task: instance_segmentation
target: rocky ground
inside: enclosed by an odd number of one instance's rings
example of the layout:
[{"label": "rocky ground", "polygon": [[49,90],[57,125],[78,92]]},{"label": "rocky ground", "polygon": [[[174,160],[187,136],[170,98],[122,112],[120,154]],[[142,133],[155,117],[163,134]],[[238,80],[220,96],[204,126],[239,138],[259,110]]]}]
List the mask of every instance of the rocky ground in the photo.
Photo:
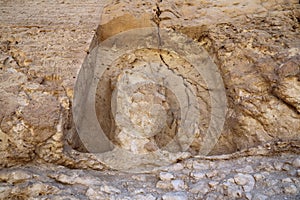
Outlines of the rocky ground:
[{"label": "rocky ground", "polygon": [[283,153],[279,155],[267,156],[250,156],[228,159],[230,160],[210,157],[205,159],[195,158],[188,159],[162,168],[149,173],[124,173],[110,170],[102,171],[71,169],[65,167],[48,164],[33,164],[0,170],[0,199],[55,199],[59,200],[72,199],[78,199],[102,200],[106,199],[115,200],[129,200],[133,199],[140,200],[172,200],[205,199],[209,200],[220,199],[276,200],[293,199],[300,199],[300,158],[298,154]]}]

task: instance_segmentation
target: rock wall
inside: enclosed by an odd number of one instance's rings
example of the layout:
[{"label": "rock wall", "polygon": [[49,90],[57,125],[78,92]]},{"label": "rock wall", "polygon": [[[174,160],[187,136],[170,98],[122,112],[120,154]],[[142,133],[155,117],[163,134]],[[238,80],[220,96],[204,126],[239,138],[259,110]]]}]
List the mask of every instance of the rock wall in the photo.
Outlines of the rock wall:
[{"label": "rock wall", "polygon": [[[298,140],[300,127],[299,119],[299,48],[300,44],[299,37],[299,1],[201,1],[197,2],[189,1],[170,1],[139,3],[129,2],[115,3],[105,8],[100,26],[97,33],[103,36],[100,41],[117,33],[130,29],[148,26],[156,26],[161,29],[168,28],[185,34],[205,47],[221,71],[225,86],[229,108],[226,120],[226,126],[218,142],[211,154],[229,153],[263,143],[267,141],[286,140]],[[110,15],[115,12],[117,16]]]},{"label": "rock wall", "polygon": [[[78,72],[84,61],[85,56],[99,43],[119,33],[136,28],[152,27],[158,30],[167,29],[187,35],[206,49],[220,70],[226,90],[228,110],[223,131],[211,154],[231,153],[271,141],[292,141],[299,140],[300,120],[300,49],[299,26],[300,14],[298,1],[274,0],[238,1],[156,1],[113,1],[107,2],[90,0],[83,3],[75,3],[71,1],[57,1],[52,4],[40,1],[1,2],[0,35],[1,49],[0,86],[0,118],[1,166],[6,167],[35,160],[62,164],[70,167],[104,169],[103,164],[96,161],[93,154],[81,153],[72,149],[76,149],[82,152],[86,151],[78,138],[73,122],[71,113],[74,86]],[[197,141],[191,145],[197,150]]]},{"label": "rock wall", "polygon": [[82,3],[77,3],[73,1],[55,1],[51,2],[35,1],[1,1],[0,33],[1,47],[1,63],[0,74],[1,86],[0,109],[1,166],[9,166],[34,160],[40,158],[50,161],[58,161],[63,157],[64,136],[72,128],[71,109],[73,90],[77,74],[88,51],[100,19],[100,10],[103,6],[101,1],[86,1]]}]

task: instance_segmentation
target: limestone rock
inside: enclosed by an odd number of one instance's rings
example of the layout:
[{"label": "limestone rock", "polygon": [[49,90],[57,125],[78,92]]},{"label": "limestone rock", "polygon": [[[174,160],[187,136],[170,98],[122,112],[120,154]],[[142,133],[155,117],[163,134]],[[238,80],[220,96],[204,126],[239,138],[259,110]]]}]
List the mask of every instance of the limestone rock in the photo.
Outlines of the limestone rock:
[{"label": "limestone rock", "polygon": [[261,194],[254,194],[253,200],[264,200],[268,199],[268,196]]},{"label": "limestone rock", "polygon": [[207,183],[202,181],[200,181],[192,185],[191,186],[189,190],[191,193],[198,194],[202,194],[204,195],[210,191],[210,189]]},{"label": "limestone rock", "polygon": [[[83,2],[30,0],[26,1],[0,1],[0,199],[192,199],[243,198],[264,200],[269,198],[280,199],[299,199],[299,165],[300,96],[299,1],[295,0],[288,1],[284,0],[187,1],[179,0],[147,1],[114,0],[110,1],[88,0]],[[103,129],[105,136],[88,138],[98,146],[105,147],[117,153],[96,155],[84,145],[88,142],[79,137],[80,130],[75,127],[74,97],[76,81],[80,70],[85,70],[84,65],[88,63],[96,64],[87,73],[93,74],[95,69],[105,62],[109,65],[99,80],[89,76],[83,79],[88,86],[92,79],[99,81],[95,91],[84,88],[85,93],[80,95],[84,98],[91,92],[95,93],[93,118]],[[195,47],[202,46],[209,54],[195,54],[195,60],[204,60],[203,64],[213,61],[222,81],[212,80],[220,85],[224,84],[224,98],[214,98],[213,94],[222,92],[211,87],[185,56],[191,44]],[[207,134],[210,122],[215,123],[212,117],[221,118],[213,110],[215,101],[227,101],[225,121],[220,137],[213,137],[211,149],[204,149],[210,156],[201,156],[201,147],[207,145],[203,142]],[[113,39],[120,39],[112,41],[106,50],[108,56],[95,62],[88,57],[98,45]],[[173,78],[176,88],[185,88],[175,95],[165,84],[153,84],[153,80],[163,81]],[[137,46],[112,60],[112,54],[135,43],[152,44],[151,48]],[[148,171],[140,176],[111,170],[113,161],[121,169],[129,169],[133,172]],[[137,35],[150,26],[155,31],[138,41]],[[121,149],[98,145],[106,139]],[[120,36],[127,33],[136,33],[127,40]],[[147,82],[147,86],[134,85],[136,80]],[[180,124],[186,118],[189,124],[180,129]],[[133,152],[130,157],[125,157],[124,149]],[[184,108],[190,108],[193,112],[181,113]],[[166,44],[170,51],[159,47]],[[179,129],[186,134],[176,135]],[[151,76],[150,70],[156,71],[155,76]],[[88,131],[94,130],[92,126],[88,126]],[[175,42],[170,46],[170,40]]]},{"label": "limestone rock", "polygon": [[16,183],[20,183],[32,178],[32,177],[33,176],[26,172],[21,170],[17,171],[11,171],[13,172],[5,171],[4,170],[0,172],[0,181],[5,182],[7,182],[12,184]]},{"label": "limestone rock", "polygon": [[165,181],[169,181],[173,179],[174,179],[174,175],[172,173],[166,172],[160,172],[159,176],[161,180]]},{"label": "limestone rock", "polygon": [[300,158],[296,158],[292,163],[293,167],[298,168],[300,168]]},{"label": "limestone rock", "polygon": [[240,174],[238,174],[234,176],[234,181],[235,179],[236,184],[243,186],[249,184],[254,186],[255,181],[253,177],[254,176],[248,175],[247,175],[239,173]]},{"label": "limestone rock", "polygon": [[[220,70],[220,74],[226,86],[226,93],[228,101],[228,114],[225,121],[225,126],[218,143],[210,153],[215,154],[229,153],[264,143],[273,140],[298,140],[299,120],[299,50],[298,39],[299,25],[297,20],[299,1],[237,1],[230,3],[224,0],[216,2],[206,1],[189,3],[182,1],[145,2],[117,1],[108,2],[104,1],[90,0],[84,5],[61,1],[52,5],[27,2],[21,5],[1,1],[1,13],[11,13],[1,15],[0,68],[1,91],[0,103],[2,108],[0,112],[1,162],[1,166],[8,166],[31,161],[37,156],[42,160],[72,166],[92,166],[85,161],[79,163],[69,156],[70,152],[62,150],[65,144],[81,151],[87,151],[75,130],[72,120],[72,101],[77,73],[82,66],[85,56],[98,44],[120,33],[139,28],[151,27],[165,29],[171,29],[196,41],[206,49]],[[202,125],[194,128],[195,138],[188,150],[193,154],[200,152],[203,133],[208,126],[211,109],[210,98],[210,91],[206,90],[205,83],[180,56],[160,54],[169,67],[176,66],[175,71],[189,81],[191,90],[198,91],[201,113],[200,117]],[[158,52],[142,50],[125,56],[112,64],[111,73],[106,72],[103,82],[101,97],[107,100],[111,98],[112,91],[119,88],[115,83],[122,70],[130,65],[140,65],[143,57],[142,51],[150,57]],[[114,138],[114,142],[121,144],[139,153],[155,151],[165,145],[173,137],[176,123],[166,120],[169,127],[168,134],[157,135],[155,140],[136,140],[128,146],[130,139],[125,131],[121,132],[120,137],[108,136]],[[152,116],[159,116],[150,130],[154,133],[169,114],[163,112],[170,104],[173,110],[179,109],[175,102],[166,102],[163,107],[156,107],[144,111]],[[108,135],[116,127],[107,106],[111,104],[110,100],[97,105],[97,113],[105,113],[103,118],[99,119]],[[132,118],[134,123],[150,121],[142,117],[136,113]],[[38,11],[43,17],[31,16],[29,13]],[[40,11],[44,7],[48,8],[48,12]],[[186,138],[181,137],[177,139],[186,142]],[[180,145],[171,147],[177,151]],[[286,32],[285,37],[281,37],[282,31]],[[64,8],[57,11],[56,6]],[[137,104],[134,110],[140,110]],[[176,119],[176,111],[172,114]],[[144,126],[145,130],[152,126]],[[97,18],[101,14],[101,21]]]},{"label": "limestone rock", "polygon": [[197,180],[202,179],[206,176],[205,173],[201,172],[193,172],[192,171],[191,176]]},{"label": "limestone rock", "polygon": [[162,196],[162,199],[165,200],[187,200],[188,198],[187,194],[184,192],[169,192],[171,193],[167,193]]},{"label": "limestone rock", "polygon": [[289,185],[284,187],[284,192],[288,194],[296,194],[298,191],[299,193],[299,191],[295,185],[291,184]]},{"label": "limestone rock", "polygon": [[185,184],[183,180],[175,179],[177,180],[172,180],[171,183],[172,185],[174,190],[177,191],[181,191],[185,189]]}]

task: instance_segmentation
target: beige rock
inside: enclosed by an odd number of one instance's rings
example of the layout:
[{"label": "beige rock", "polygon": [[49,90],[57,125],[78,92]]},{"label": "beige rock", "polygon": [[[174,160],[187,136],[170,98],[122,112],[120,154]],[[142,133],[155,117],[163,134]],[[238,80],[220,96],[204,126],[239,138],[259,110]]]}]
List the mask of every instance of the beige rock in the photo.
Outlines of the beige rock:
[{"label": "beige rock", "polygon": [[172,173],[166,172],[160,172],[159,176],[162,181],[169,181],[173,179],[174,179],[174,175]]},{"label": "beige rock", "polygon": [[246,173],[244,174],[249,173],[253,173],[253,171],[254,171],[252,166],[248,165],[244,168],[238,169],[237,168],[236,172],[241,173]]},{"label": "beige rock", "polygon": [[188,198],[187,194],[184,192],[169,192],[171,193],[167,193],[162,196],[162,199],[165,200],[187,200]]},{"label": "beige rock", "polygon": [[199,180],[205,178],[206,174],[202,172],[192,172],[191,175],[191,177],[196,178],[194,179]]},{"label": "beige rock", "polygon": [[254,178],[256,181],[260,181],[264,179],[266,177],[262,174],[254,174]]},{"label": "beige rock", "polygon": [[207,184],[212,188],[214,188],[220,183],[216,181],[215,181],[211,181]]},{"label": "beige rock", "polygon": [[[73,98],[76,79],[83,64],[85,58],[96,46],[119,33],[124,33],[138,28],[151,27],[158,31],[146,42],[153,41],[155,48],[135,49],[113,60],[108,57],[102,60],[109,62],[110,68],[105,72],[97,90],[97,103],[91,106],[96,109],[94,118],[104,129],[107,137],[114,145],[135,153],[140,162],[136,162],[117,153],[118,166],[147,168],[150,157],[157,164],[165,165],[183,160],[191,155],[201,154],[201,147],[206,145],[203,141],[210,122],[214,99],[211,95],[215,92],[209,88],[204,79],[184,57],[174,51],[188,47],[187,43],[182,43],[183,35],[190,39],[190,43],[202,45],[216,64],[224,83],[228,108],[221,136],[213,139],[213,149],[203,149],[212,155],[231,153],[271,141],[283,141],[290,145],[280,148],[280,142],[263,149],[271,152],[292,151],[299,154],[300,107],[299,58],[299,1],[272,0],[268,1],[257,0],[215,1],[140,1],[109,1],[90,0],[80,3],[69,1],[51,1],[0,1],[0,8],[0,153],[0,168],[10,167],[34,161],[40,163],[54,163],[72,168],[104,170],[111,167],[110,162],[105,162],[92,153],[88,153],[83,141],[78,136],[73,120],[72,106],[76,104]],[[124,88],[126,84],[124,70],[133,73],[131,79],[139,78],[145,82],[159,77],[144,77],[131,68],[155,62],[165,66],[170,65],[168,71],[176,77],[181,77],[176,80],[180,88],[187,85],[186,89],[195,96],[195,101],[190,102],[183,98],[194,110],[185,116],[195,116],[190,125],[180,129],[185,134],[175,137],[177,126],[185,117],[179,115],[180,106],[171,92],[155,87],[143,88],[128,100]],[[289,171],[300,166],[298,157],[290,164],[266,165],[260,169],[264,171],[284,170]],[[29,179],[27,172],[16,172],[18,175],[4,174],[1,170],[1,180],[6,181],[10,184]],[[79,177],[60,174],[52,178],[63,183],[80,184],[92,183]],[[167,52],[156,47],[167,42],[163,35],[165,29],[176,33],[172,38],[177,46],[170,45],[171,52]],[[167,150],[181,153],[182,149],[190,153],[185,156],[177,156],[163,151],[152,157],[143,155],[165,147],[169,141],[175,141]],[[191,166],[198,170],[205,170],[213,167],[196,160]],[[119,93],[119,103],[114,113],[111,108],[114,91]],[[186,166],[179,163],[166,168],[179,174]],[[119,112],[123,116],[129,116],[131,127],[125,119],[114,120],[113,115]],[[216,178],[221,172],[206,172],[206,178]],[[101,147],[99,141],[104,141],[104,137],[89,138]],[[118,50],[118,45],[113,45],[107,49],[111,53]],[[249,167],[245,172],[239,169],[239,173],[253,173]],[[254,179],[264,181],[258,174]],[[136,133],[142,133],[143,138],[138,138]],[[239,198],[239,188],[234,195]],[[168,162],[160,158],[166,155]],[[133,101],[137,101],[130,106],[126,105]],[[256,149],[256,153],[262,152],[262,149]],[[182,92],[178,97],[188,93]],[[119,108],[124,104],[125,109]],[[137,33],[143,32],[139,28]]]},{"label": "beige rock", "polygon": [[274,164],[274,168],[279,171],[283,169],[282,168],[284,164],[281,162],[275,162]]},{"label": "beige rock", "polygon": [[218,174],[219,172],[215,170],[211,171],[206,173],[206,177],[211,178],[218,176]]},{"label": "beige rock", "polygon": [[179,179],[175,179],[177,180],[172,180],[171,183],[172,185],[174,190],[177,191],[181,191],[185,189],[186,187],[184,181]]},{"label": "beige rock", "polygon": [[283,181],[281,182],[286,183],[292,183],[293,182],[291,178],[285,178],[281,180]]},{"label": "beige rock", "polygon": [[102,186],[100,188],[101,192],[102,191],[109,194],[118,194],[122,192],[118,189],[112,186],[106,185]]},{"label": "beige rock", "polygon": [[254,194],[253,200],[264,200],[268,199],[268,196],[267,196],[263,194]]},{"label": "beige rock", "polygon": [[190,187],[189,192],[196,194],[200,194],[199,193],[204,195],[210,191],[210,189],[207,183],[202,181],[200,181],[194,184]]},{"label": "beige rock", "polygon": [[156,200],[157,198],[151,194],[146,194],[148,195],[138,195],[134,198],[137,200]]},{"label": "beige rock", "polygon": [[0,172],[0,181],[5,182],[11,183],[12,184],[16,183],[20,183],[30,179],[32,178],[32,175],[29,173],[25,171],[13,171],[11,172],[4,170]]},{"label": "beige rock", "polygon": [[300,168],[300,158],[296,158],[292,163],[293,167],[298,168]]},{"label": "beige rock", "polygon": [[297,194],[295,193],[299,192],[297,188],[294,184],[290,184],[290,185],[284,187],[284,192],[288,194]]},{"label": "beige rock", "polygon": [[235,179],[236,184],[243,186],[247,184],[250,184],[251,182],[251,186],[253,181],[255,184],[255,181],[252,175],[238,173],[238,174],[234,176],[234,181]]},{"label": "beige rock", "polygon": [[163,189],[168,189],[169,190],[173,188],[173,187],[170,181],[158,181],[156,184],[156,188]]}]

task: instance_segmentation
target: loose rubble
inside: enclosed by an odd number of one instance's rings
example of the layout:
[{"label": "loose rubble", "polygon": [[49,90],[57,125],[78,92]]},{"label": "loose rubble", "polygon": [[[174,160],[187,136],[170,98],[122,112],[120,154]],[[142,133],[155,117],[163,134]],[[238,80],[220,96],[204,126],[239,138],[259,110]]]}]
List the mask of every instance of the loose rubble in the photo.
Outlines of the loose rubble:
[{"label": "loose rubble", "polygon": [[[298,174],[299,166],[295,165],[295,161],[299,160],[299,156],[294,154],[281,154],[283,155],[264,157],[266,156],[255,156],[243,157],[227,160],[210,160],[191,158],[158,170],[152,173],[139,173],[135,174],[113,171],[101,171],[74,169],[70,169],[45,163],[37,165],[31,164],[21,167],[15,167],[1,170],[0,175],[0,199],[15,199],[19,198],[32,199],[97,199],[102,200],[107,199],[112,200],[119,199],[156,200],[160,199],[164,200],[213,199],[240,199],[257,200],[270,199],[274,200],[291,199],[299,199],[300,195],[300,179]],[[288,166],[288,170],[279,168],[271,168],[269,167],[280,164]]]}]

